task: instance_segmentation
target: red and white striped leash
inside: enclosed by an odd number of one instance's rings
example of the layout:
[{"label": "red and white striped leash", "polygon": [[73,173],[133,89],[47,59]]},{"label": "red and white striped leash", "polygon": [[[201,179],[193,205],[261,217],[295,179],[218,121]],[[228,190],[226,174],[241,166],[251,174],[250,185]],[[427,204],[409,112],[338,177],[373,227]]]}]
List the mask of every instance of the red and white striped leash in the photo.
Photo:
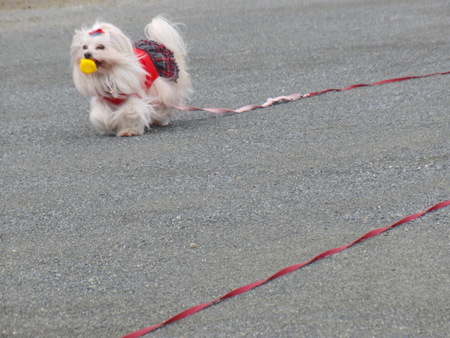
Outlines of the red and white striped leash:
[{"label": "red and white striped leash", "polygon": [[424,75],[412,76],[390,79],[368,84],[356,84],[345,88],[339,89],[334,88],[306,94],[293,94],[267,99],[262,105],[247,105],[234,110],[223,108],[202,108],[186,105],[181,105],[173,106],[172,108],[182,111],[202,111],[217,114],[223,114],[232,113],[237,114],[251,111],[257,109],[266,108],[277,104],[297,101],[306,98],[320,95],[331,92],[338,92],[347,91],[362,87],[377,86],[392,83],[435,76],[440,75],[445,75],[450,74],[450,71],[446,72],[441,72]]}]

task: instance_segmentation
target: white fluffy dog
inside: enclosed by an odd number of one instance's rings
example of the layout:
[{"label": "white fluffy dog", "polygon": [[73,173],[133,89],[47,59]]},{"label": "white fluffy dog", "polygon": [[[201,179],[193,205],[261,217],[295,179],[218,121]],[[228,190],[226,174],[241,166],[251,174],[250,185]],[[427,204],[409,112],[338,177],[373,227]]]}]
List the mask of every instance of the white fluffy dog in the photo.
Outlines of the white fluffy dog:
[{"label": "white fluffy dog", "polygon": [[[146,129],[153,125],[167,125],[170,119],[172,106],[181,104],[188,96],[191,90],[190,77],[186,70],[186,47],[175,25],[159,15],[144,28],[147,39],[132,43],[119,28],[107,23],[96,23],[92,28],[75,31],[71,47],[71,58],[74,83],[79,92],[92,98],[90,104],[90,120],[98,131],[105,133],[114,133],[118,136],[133,136],[142,135]],[[87,69],[83,66],[83,62],[90,64],[91,68]]]}]

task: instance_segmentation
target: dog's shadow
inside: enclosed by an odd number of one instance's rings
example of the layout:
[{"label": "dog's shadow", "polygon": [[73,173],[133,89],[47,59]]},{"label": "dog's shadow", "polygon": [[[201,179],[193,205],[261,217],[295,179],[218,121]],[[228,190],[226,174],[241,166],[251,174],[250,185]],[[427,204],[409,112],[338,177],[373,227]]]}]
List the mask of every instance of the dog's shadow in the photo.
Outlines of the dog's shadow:
[{"label": "dog's shadow", "polygon": [[[200,113],[199,115],[191,114],[183,116],[179,115],[174,117],[168,125],[164,126],[152,126],[146,129],[143,135],[130,137],[124,137],[119,139],[152,138],[150,137],[157,135],[166,136],[170,134],[174,134],[190,132],[197,132],[207,130],[212,128],[217,129],[218,121],[217,121],[237,114],[229,113],[219,115],[211,114],[204,114]],[[69,130],[63,133],[65,138],[73,140],[86,139],[93,139],[97,140],[100,138],[118,138],[114,133],[100,134],[88,123],[85,127],[72,134]]]},{"label": "dog's shadow", "polygon": [[178,116],[171,121],[167,126],[153,126],[146,130],[145,135],[153,133],[151,132],[164,133],[175,133],[189,131],[195,131],[208,129],[208,125],[212,127],[217,125],[216,120],[221,119],[232,116],[237,114],[230,113],[228,114],[214,115],[212,114],[200,116],[188,116],[182,117]]}]

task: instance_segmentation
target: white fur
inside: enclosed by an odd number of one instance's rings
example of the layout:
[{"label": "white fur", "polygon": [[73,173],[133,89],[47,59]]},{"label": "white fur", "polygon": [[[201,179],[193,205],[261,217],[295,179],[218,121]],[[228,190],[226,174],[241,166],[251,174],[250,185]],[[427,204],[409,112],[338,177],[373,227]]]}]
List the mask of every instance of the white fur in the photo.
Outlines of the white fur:
[{"label": "white fur", "polygon": [[[145,34],[147,38],[163,44],[173,52],[179,69],[179,76],[176,82],[160,77],[156,79],[148,91],[145,86],[145,78],[147,74],[134,52],[132,41],[118,28],[110,24],[97,22],[93,27],[76,31],[71,46],[71,59],[74,83],[79,92],[86,96],[92,97],[90,104],[90,121],[99,132],[106,133],[114,133],[118,136],[133,136],[142,135],[146,129],[153,125],[168,125],[171,115],[171,106],[178,105],[191,94],[191,83],[186,64],[187,54],[185,45],[175,25],[159,15],[149,24],[145,27]],[[81,71],[79,65],[86,53],[90,53],[93,60],[99,64],[98,71],[87,75]],[[105,92],[111,90],[123,94],[125,101],[119,105],[113,104],[104,98]],[[95,36],[88,34],[100,28],[106,33]]]}]

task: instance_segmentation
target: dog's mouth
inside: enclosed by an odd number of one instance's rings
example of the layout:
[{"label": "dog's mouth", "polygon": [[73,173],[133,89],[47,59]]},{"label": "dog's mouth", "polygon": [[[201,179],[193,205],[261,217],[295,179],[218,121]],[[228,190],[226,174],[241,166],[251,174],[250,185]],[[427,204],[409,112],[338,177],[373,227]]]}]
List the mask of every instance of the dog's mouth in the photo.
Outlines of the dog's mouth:
[{"label": "dog's mouth", "polygon": [[98,68],[101,67],[103,63],[103,61],[98,60],[91,57],[86,57],[84,58],[92,61],[96,64],[97,69]]},{"label": "dog's mouth", "polygon": [[97,59],[92,59],[92,61],[94,61],[98,69],[99,68],[102,66],[103,62],[104,61],[95,60]]}]

